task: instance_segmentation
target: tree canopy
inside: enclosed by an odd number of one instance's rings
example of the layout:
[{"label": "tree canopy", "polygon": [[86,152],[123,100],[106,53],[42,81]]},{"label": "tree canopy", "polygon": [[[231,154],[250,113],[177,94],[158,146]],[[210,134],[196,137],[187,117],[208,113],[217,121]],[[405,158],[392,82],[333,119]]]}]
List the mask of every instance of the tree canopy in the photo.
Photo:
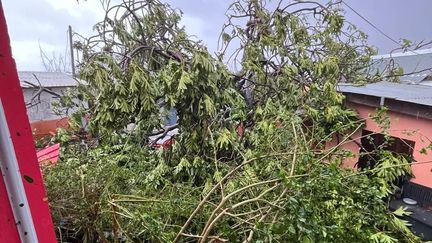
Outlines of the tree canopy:
[{"label": "tree canopy", "polygon": [[[79,77],[86,82],[76,96],[87,104],[74,116],[90,115],[89,131],[91,138],[76,144],[67,132],[56,137],[65,145],[59,165],[45,170],[49,196],[57,223],[72,237],[80,237],[87,242],[125,241],[130,242],[407,242],[419,241],[398,217],[405,213],[402,208],[393,214],[385,205],[393,190],[394,177],[410,172],[406,162],[387,152],[377,167],[366,173],[343,168],[340,162],[351,154],[339,148],[354,132],[363,127],[355,112],[344,107],[343,96],[335,88],[339,82],[364,83],[375,78],[365,72],[375,51],[366,43],[366,35],[345,21],[339,2],[292,1],[234,0],[227,11],[227,23],[222,27],[218,53],[211,54],[202,42],[190,37],[180,22],[183,13],[158,0],[125,0],[118,4],[102,1],[107,14],[103,21],[95,25],[96,34],[74,44],[82,53],[82,62],[79,67]],[[174,144],[167,148],[154,149],[152,136],[163,137],[171,129],[178,129]],[[173,108],[177,111],[177,125],[163,126],[167,111]],[[334,148],[325,147],[336,133],[344,137]],[[134,129],[125,128],[134,123]]]}]

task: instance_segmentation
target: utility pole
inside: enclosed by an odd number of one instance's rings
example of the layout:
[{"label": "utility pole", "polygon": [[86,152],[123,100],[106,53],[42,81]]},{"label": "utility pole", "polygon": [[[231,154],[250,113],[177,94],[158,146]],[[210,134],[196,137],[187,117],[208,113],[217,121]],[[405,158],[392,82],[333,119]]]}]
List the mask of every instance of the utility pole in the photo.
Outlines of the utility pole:
[{"label": "utility pole", "polygon": [[74,58],[73,47],[72,32],[72,28],[70,24],[68,27],[69,42],[70,48],[70,53],[71,57],[70,57],[72,72],[72,76],[75,77],[75,65]]}]

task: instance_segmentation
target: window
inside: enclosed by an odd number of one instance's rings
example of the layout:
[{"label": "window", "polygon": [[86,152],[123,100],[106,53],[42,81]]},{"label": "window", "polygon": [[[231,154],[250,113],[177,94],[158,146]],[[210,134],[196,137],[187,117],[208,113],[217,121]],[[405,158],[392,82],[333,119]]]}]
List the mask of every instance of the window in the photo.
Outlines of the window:
[{"label": "window", "polygon": [[415,145],[414,141],[403,139],[397,137],[389,136],[386,137],[384,134],[376,133],[370,132],[372,131],[363,130],[362,134],[360,150],[360,156],[357,165],[359,169],[373,169],[379,160],[379,155],[378,151],[383,150],[390,151],[397,155],[401,155],[406,157],[409,162],[413,161],[412,160],[413,149]]}]

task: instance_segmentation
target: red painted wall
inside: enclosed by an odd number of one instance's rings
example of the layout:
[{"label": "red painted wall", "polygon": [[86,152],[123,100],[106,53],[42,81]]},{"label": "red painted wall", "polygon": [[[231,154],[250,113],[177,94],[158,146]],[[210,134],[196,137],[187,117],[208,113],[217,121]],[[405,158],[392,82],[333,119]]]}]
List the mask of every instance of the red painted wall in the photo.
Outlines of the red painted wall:
[{"label": "red painted wall", "polygon": [[56,134],[57,127],[58,128],[62,128],[66,129],[69,128],[69,123],[68,118],[61,118],[63,119],[48,120],[32,122],[31,125],[32,132],[35,139],[39,139],[48,136],[52,136]]},{"label": "red painted wall", "polygon": [[[2,6],[0,1],[0,96],[3,106],[12,140],[19,166],[26,194],[39,242],[44,243],[49,243],[56,242],[56,239],[47,200],[46,200],[44,184],[42,178],[36,156],[36,152],[26,111],[23,94],[19,82],[15,62],[12,56],[6,22]],[[15,220],[11,220],[11,211],[3,180],[4,179],[0,179],[0,242],[20,242],[17,236],[15,225]],[[32,178],[27,180],[23,177]]]},{"label": "red painted wall", "polygon": [[[425,119],[390,111],[388,113],[390,120],[390,128],[388,131],[389,135],[400,138],[410,140],[415,142],[413,156],[416,163],[423,163],[421,164],[412,164],[412,170],[415,178],[412,179],[413,182],[432,188],[432,151],[430,151],[426,154],[419,153],[421,149],[426,147],[431,144],[432,136],[432,120]],[[365,119],[366,125],[364,129],[374,132],[381,133],[382,129],[368,116],[375,112],[376,108],[354,103],[348,103],[347,106],[358,112],[360,118]],[[360,148],[353,140],[360,143],[362,130],[361,129],[352,136],[352,140],[340,147],[352,151],[355,157],[349,158],[344,161],[344,166],[353,168],[357,162]],[[334,146],[336,143],[335,139],[327,146]]]}]

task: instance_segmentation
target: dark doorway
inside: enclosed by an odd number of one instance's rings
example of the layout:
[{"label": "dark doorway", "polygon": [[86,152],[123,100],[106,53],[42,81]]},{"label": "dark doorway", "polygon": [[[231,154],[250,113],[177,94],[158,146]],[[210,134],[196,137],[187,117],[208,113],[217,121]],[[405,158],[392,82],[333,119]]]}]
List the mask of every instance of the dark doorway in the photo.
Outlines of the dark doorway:
[{"label": "dark doorway", "polygon": [[391,152],[399,156],[403,156],[410,162],[412,161],[413,149],[415,145],[415,142],[410,140],[400,138],[372,132],[367,130],[363,130],[362,134],[360,150],[360,155],[359,160],[357,164],[357,169],[373,169],[376,165],[380,159],[378,152],[383,150]]}]

